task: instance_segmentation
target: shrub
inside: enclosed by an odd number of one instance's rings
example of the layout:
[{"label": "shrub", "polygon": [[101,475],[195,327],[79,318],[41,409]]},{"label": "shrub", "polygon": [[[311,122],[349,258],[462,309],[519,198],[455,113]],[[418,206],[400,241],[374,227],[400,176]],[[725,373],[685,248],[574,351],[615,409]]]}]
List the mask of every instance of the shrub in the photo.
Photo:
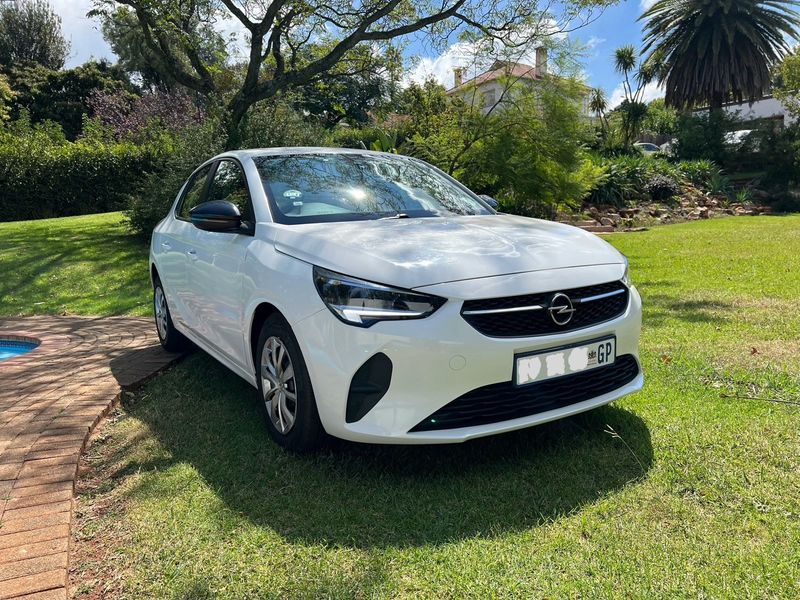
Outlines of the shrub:
[{"label": "shrub", "polygon": [[720,173],[720,168],[710,160],[700,159],[698,160],[692,160],[680,161],[677,165],[678,170],[682,176],[695,186],[702,189],[706,190],[711,177]]},{"label": "shrub", "polygon": [[[172,139],[173,146],[171,152],[165,156],[162,170],[147,177],[131,196],[126,214],[132,231],[148,237],[155,226],[167,213],[177,194],[191,173],[201,164],[224,150],[225,132],[220,119],[210,117],[201,123],[189,126],[177,132]],[[260,104],[248,114],[240,133],[240,148],[324,145],[328,140],[320,127],[307,122],[283,100]]]},{"label": "shrub", "polygon": [[620,207],[634,203],[648,200],[663,201],[681,193],[680,185],[681,175],[677,167],[666,161],[650,157],[636,156],[620,156],[607,159],[598,159],[604,170],[604,174],[588,194],[587,201],[596,204],[608,204]]},{"label": "shrub", "polygon": [[653,200],[661,202],[666,201],[680,194],[681,190],[677,181],[673,178],[669,176],[661,174],[653,174],[645,185],[646,191]]},{"label": "shrub", "polygon": [[101,143],[95,140],[66,141],[58,124],[47,123],[33,127],[24,119],[0,131],[0,221],[33,219],[95,213],[121,209],[125,206],[127,192],[137,185],[144,174],[153,171],[160,161],[161,149],[153,146],[138,146],[128,143]]}]

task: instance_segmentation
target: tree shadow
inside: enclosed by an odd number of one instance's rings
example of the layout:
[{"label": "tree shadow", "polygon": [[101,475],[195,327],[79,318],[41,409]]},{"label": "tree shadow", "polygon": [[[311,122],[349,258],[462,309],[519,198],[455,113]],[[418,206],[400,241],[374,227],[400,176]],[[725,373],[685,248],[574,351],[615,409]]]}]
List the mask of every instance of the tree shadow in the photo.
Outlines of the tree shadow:
[{"label": "tree shadow", "polygon": [[[144,422],[167,451],[149,459],[129,459],[148,455],[133,451],[136,439],[118,447],[116,458],[127,456],[126,472],[168,469],[178,464],[190,464],[230,510],[293,541],[363,548],[372,547],[443,544],[475,536],[493,536],[534,527],[569,514],[647,475],[653,459],[649,430],[639,416],[615,406],[607,406],[581,415],[517,432],[455,445],[431,446],[383,446],[336,442],[324,452],[309,456],[292,455],[281,450],[266,436],[256,391],[204,354],[199,352],[144,388],[127,412]],[[127,492],[144,499],[174,493],[159,484],[158,478],[146,477]],[[609,425],[622,439],[614,438],[606,430]]]}]

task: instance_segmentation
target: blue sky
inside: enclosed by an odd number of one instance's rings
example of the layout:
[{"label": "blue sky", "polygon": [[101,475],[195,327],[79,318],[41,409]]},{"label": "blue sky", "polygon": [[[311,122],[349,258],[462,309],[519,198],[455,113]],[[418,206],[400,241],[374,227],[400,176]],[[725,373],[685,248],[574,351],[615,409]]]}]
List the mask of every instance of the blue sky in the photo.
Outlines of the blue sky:
[{"label": "blue sky", "polygon": [[[606,9],[595,21],[570,35],[588,46],[588,55],[584,61],[584,68],[588,84],[605,89],[613,105],[619,100],[620,77],[613,69],[613,50],[621,45],[632,44],[638,48],[641,42],[641,25],[636,21],[644,6],[654,0],[626,0]],[[108,58],[114,60],[114,56],[103,39],[97,23],[84,16],[91,8],[91,0],[50,0],[55,10],[62,18],[62,24],[66,37],[71,41],[71,52],[67,67],[76,66],[91,58]],[[408,54],[418,56],[411,76],[418,79],[432,75],[449,87],[452,83],[452,74],[454,47],[439,53],[424,44],[410,43]],[[645,95],[648,100],[661,94],[655,86],[651,86]],[[234,28],[234,22],[227,22],[226,27]]]}]

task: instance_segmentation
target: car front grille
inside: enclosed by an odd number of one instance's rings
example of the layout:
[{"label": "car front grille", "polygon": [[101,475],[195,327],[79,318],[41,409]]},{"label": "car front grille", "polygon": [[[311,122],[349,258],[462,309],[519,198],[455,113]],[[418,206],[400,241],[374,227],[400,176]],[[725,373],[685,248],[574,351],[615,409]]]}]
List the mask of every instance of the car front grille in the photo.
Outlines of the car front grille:
[{"label": "car front grille", "polygon": [[511,381],[488,385],[466,393],[439,409],[409,431],[414,432],[454,429],[500,422],[528,416],[571,405],[597,397],[613,391],[634,380],[639,372],[639,366],[633,355],[626,354],[618,357],[612,365],[540,382],[517,388]]},{"label": "car front grille", "polygon": [[[621,316],[627,308],[629,297],[628,288],[620,280],[597,285],[552,292],[476,300],[468,300],[463,303],[461,314],[464,319],[479,332],[490,337],[528,337],[570,331],[595,325]],[[554,320],[550,308],[557,295],[564,295],[568,297],[574,309],[571,320],[562,325]]]}]

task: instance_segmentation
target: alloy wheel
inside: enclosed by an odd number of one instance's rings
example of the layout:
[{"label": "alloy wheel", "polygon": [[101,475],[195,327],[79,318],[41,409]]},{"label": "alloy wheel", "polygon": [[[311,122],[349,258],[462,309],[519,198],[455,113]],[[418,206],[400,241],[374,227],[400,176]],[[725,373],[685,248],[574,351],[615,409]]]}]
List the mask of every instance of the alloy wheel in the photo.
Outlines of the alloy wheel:
[{"label": "alloy wheel", "polygon": [[286,346],[278,337],[272,336],[266,340],[263,348],[261,360],[261,378],[264,400],[271,422],[279,433],[286,434],[291,430],[295,422],[297,414],[297,389],[294,368]]},{"label": "alloy wheel", "polygon": [[154,297],[155,320],[159,334],[162,340],[167,338],[168,325],[167,321],[168,315],[165,296],[163,290],[160,285],[155,288]]}]

